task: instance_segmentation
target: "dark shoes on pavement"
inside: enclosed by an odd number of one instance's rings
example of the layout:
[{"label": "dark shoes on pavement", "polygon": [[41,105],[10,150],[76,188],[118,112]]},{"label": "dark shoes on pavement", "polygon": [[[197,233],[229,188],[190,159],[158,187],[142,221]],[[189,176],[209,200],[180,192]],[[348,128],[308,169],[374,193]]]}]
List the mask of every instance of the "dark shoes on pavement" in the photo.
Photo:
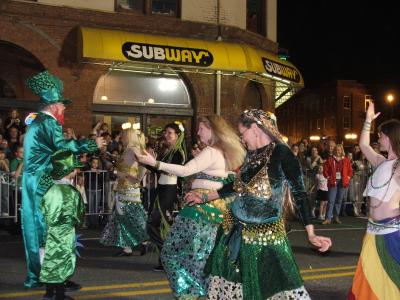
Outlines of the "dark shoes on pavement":
[{"label": "dark shoes on pavement", "polygon": [[[328,219],[325,220],[320,224],[324,225],[328,225],[332,223],[332,221]],[[335,217],[333,222],[337,224],[342,224],[342,223],[339,218],[340,217]]]},{"label": "dark shoes on pavement", "polygon": [[[140,256],[144,256],[147,252],[148,250],[148,246],[149,245],[141,243],[143,244],[140,244],[136,247],[135,248],[136,251],[139,251]],[[119,257],[132,256],[133,254],[133,252],[127,252],[122,249],[122,250],[118,252],[113,256],[115,257]]]},{"label": "dark shoes on pavement", "polygon": [[[43,296],[42,300],[56,300],[56,296],[55,295],[51,297],[49,297],[45,295],[46,296]],[[70,296],[66,295],[65,295],[64,296],[63,300],[73,300],[75,299]]]},{"label": "dark shoes on pavement", "polygon": [[67,291],[76,291],[81,289],[82,287],[81,285],[69,280],[67,280],[64,284],[66,292]]},{"label": "dark shoes on pavement", "polygon": [[155,266],[153,269],[154,272],[164,272],[164,267],[161,265],[157,265],[159,266]]},{"label": "dark shoes on pavement", "polygon": [[141,256],[147,255],[146,254],[148,250],[148,244],[143,244],[143,243],[139,245],[138,248],[140,255]]},{"label": "dark shoes on pavement", "polygon": [[134,254],[131,252],[126,252],[122,250],[120,251],[113,256],[116,257],[120,257],[131,256]]},{"label": "dark shoes on pavement", "polygon": [[335,223],[338,224],[342,224],[342,223],[339,218],[340,217],[335,217]]},{"label": "dark shoes on pavement", "polygon": [[46,284],[46,292],[42,299],[45,300],[74,300],[73,298],[67,295],[65,295],[65,290],[74,291],[81,289],[81,285],[78,284],[71,281],[65,281],[67,282],[56,284]]}]

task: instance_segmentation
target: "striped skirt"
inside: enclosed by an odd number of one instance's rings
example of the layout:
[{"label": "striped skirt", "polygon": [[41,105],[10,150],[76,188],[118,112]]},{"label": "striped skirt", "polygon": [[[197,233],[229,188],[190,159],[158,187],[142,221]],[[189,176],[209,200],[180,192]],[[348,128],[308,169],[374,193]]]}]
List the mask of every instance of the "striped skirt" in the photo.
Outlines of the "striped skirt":
[{"label": "striped skirt", "polygon": [[348,300],[389,300],[400,299],[400,216],[386,219],[377,222],[369,221],[366,235],[365,235],[361,252],[353,282],[352,287],[348,295]]}]

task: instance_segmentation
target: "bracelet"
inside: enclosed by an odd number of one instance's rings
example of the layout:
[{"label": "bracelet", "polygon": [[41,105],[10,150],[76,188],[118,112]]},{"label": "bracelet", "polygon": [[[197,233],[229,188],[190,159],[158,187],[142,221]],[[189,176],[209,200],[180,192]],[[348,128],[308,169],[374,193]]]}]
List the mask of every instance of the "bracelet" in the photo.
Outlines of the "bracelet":
[{"label": "bracelet", "polygon": [[208,202],[208,194],[204,194],[204,192],[201,196],[201,200],[203,204],[204,203]]},{"label": "bracelet", "polygon": [[156,170],[159,170],[160,166],[160,161],[156,161],[156,162],[154,166]]},{"label": "bracelet", "polygon": [[365,121],[363,125],[363,126],[362,130],[365,131],[370,131],[371,127],[371,122]]},{"label": "bracelet", "polygon": [[362,129],[364,131],[370,131],[371,129],[372,128],[364,125]]}]

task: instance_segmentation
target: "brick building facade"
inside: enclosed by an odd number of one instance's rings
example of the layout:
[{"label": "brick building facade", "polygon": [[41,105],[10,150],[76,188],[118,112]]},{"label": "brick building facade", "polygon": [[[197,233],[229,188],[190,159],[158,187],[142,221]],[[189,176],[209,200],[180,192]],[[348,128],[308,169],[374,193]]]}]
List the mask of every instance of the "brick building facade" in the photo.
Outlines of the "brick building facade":
[{"label": "brick building facade", "polygon": [[288,137],[291,143],[295,143],[304,138],[310,139],[311,136],[328,139],[332,139],[347,146],[351,145],[358,141],[359,136],[365,117],[365,110],[372,97],[367,87],[354,80],[339,80],[325,84],[312,90],[308,89],[304,89],[288,101],[277,108],[276,113],[278,120],[280,131]]},{"label": "brick building facade", "polygon": [[[279,47],[276,42],[276,1],[263,1],[265,10],[264,17],[269,19],[264,25],[264,36],[250,31],[246,29],[246,1],[238,0],[230,2],[223,0],[220,7],[215,6],[218,1],[179,1],[179,16],[173,17],[147,13],[149,0],[144,0],[144,6],[141,11],[124,9],[113,0],[96,1],[95,8],[92,1],[67,1],[68,5],[76,7],[61,6],[65,1],[48,1],[0,1],[0,109],[3,120],[9,108],[15,107],[24,113],[35,110],[37,100],[24,85],[25,80],[39,71],[46,69],[61,78],[64,84],[66,98],[73,99],[73,105],[66,110],[66,126],[74,128],[77,133],[87,135],[96,121],[100,119],[112,126],[133,114],[145,126],[151,126],[150,117],[158,122],[156,126],[161,126],[162,120],[182,119],[190,127],[197,116],[215,113],[219,106],[221,115],[233,123],[244,108],[253,107],[273,110],[279,83],[281,87],[289,82],[278,77],[257,72],[243,72],[238,74],[233,67],[228,76],[221,75],[218,83],[217,71],[213,69],[208,73],[180,67],[169,66],[184,84],[191,104],[182,110],[173,106],[155,106],[149,109],[141,105],[114,105],[106,102],[95,104],[94,93],[100,89],[102,79],[105,87],[112,63],[107,58],[83,61],[77,53],[81,52],[79,38],[81,27],[94,28],[100,32],[105,29],[117,32],[131,32],[149,35],[196,39],[203,41],[214,41],[219,37],[228,48],[231,43],[245,45],[275,56]],[[302,81],[299,72],[295,88],[301,87]],[[159,67],[153,63],[152,72]],[[237,15],[237,11],[242,11],[242,15]],[[192,8],[197,3],[197,9]]]}]

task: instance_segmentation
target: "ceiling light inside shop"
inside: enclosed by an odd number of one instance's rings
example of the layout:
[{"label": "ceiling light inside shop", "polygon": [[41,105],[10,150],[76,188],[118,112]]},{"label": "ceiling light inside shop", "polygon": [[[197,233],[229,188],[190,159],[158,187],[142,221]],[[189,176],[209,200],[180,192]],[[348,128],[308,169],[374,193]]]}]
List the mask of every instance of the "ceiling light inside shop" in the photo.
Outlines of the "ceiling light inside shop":
[{"label": "ceiling light inside shop", "polygon": [[105,95],[101,96],[101,98],[102,101],[107,101],[108,99],[109,98]]},{"label": "ceiling light inside shop", "polygon": [[149,98],[148,101],[148,103],[152,104],[156,102],[155,101],[153,98]]},{"label": "ceiling light inside shop", "polygon": [[158,87],[161,91],[165,91],[165,92],[169,91],[173,91],[177,89],[178,88],[178,84],[176,80],[175,79],[171,79],[161,78],[160,77]]}]

